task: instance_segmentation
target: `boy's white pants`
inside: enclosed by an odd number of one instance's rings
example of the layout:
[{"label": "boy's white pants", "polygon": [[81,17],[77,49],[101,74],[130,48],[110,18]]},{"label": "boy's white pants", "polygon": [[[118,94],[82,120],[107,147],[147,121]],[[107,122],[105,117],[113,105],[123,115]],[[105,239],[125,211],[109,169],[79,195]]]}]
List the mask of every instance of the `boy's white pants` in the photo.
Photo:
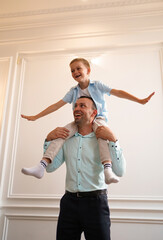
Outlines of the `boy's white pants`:
[{"label": "boy's white pants", "polygon": [[[42,157],[50,159],[52,162],[53,160],[61,148],[65,141],[73,136],[78,130],[77,126],[76,126],[75,122],[72,122],[63,127],[68,128],[69,132],[69,136],[65,139],[59,138],[52,141],[51,142],[48,148]],[[107,141],[102,139],[98,138],[99,149],[101,162],[103,163],[105,161],[111,161],[111,159],[108,145]],[[107,126],[107,125],[104,118],[102,117],[96,117],[93,124],[93,129],[95,133],[98,127],[99,126]]]}]

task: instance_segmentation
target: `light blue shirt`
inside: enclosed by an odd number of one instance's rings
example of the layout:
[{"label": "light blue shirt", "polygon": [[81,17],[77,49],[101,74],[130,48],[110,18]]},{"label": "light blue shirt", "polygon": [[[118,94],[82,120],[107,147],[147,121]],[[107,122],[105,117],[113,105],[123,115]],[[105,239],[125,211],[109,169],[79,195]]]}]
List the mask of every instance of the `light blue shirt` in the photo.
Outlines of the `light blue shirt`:
[{"label": "light blue shirt", "polygon": [[[46,169],[47,172],[52,172],[59,168],[65,161],[67,171],[66,172],[66,182],[65,187],[67,191],[74,192],[84,192],[97,190],[102,189],[106,189],[106,186],[104,176],[104,171],[103,166],[100,159],[98,142],[94,132],[90,133],[90,134],[83,136],[77,133],[72,137],[65,141],[63,146],[51,164],[48,165]],[[109,145],[110,152],[113,163],[113,170],[117,175],[122,176],[125,171],[125,160],[121,149],[119,145],[118,140],[116,143],[110,142]],[[50,142],[45,142],[44,149],[46,150]]]},{"label": "light blue shirt", "polygon": [[[111,88],[110,87],[106,85],[101,82],[97,81],[90,81],[88,88],[90,95],[94,101],[96,105],[98,114],[97,115],[97,116],[101,116],[105,118],[106,121],[108,121],[108,113],[106,104],[105,99],[105,95],[106,93],[109,97],[110,95]],[[78,85],[76,86],[71,88],[67,93],[62,100],[65,102],[69,103],[73,103],[73,109],[77,99],[80,86]]]}]

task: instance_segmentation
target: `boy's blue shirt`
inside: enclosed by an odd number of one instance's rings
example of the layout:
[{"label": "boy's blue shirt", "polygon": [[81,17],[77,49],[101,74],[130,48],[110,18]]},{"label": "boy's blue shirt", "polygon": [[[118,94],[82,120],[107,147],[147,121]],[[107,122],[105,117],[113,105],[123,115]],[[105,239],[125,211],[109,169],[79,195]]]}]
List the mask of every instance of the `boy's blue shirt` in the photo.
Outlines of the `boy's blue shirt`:
[{"label": "boy's blue shirt", "polygon": [[[66,140],[63,146],[51,164],[48,165],[46,169],[47,172],[52,172],[59,168],[65,161],[67,170],[66,173],[66,190],[71,192],[86,191],[92,191],[106,188],[104,177],[104,171],[103,166],[100,159],[98,143],[97,139],[94,132],[90,133],[90,134],[83,136],[77,133],[72,137],[70,139]],[[113,165],[112,167],[114,172],[119,176],[121,176],[124,174],[126,165],[122,150],[119,145],[118,141],[116,142],[110,142],[108,143]],[[48,147],[50,142],[45,142],[44,147],[45,151]]]},{"label": "boy's blue shirt", "polygon": [[[96,115],[99,116],[103,116],[108,123],[108,113],[106,104],[105,99],[105,95],[106,93],[109,97],[110,95],[111,88],[108,86],[99,81],[90,81],[88,88],[88,90],[97,107],[98,114]],[[74,106],[76,102],[78,95],[79,87],[80,89],[79,84],[76,86],[71,88],[67,93],[62,100],[65,102],[70,103],[72,103],[74,109]]]}]

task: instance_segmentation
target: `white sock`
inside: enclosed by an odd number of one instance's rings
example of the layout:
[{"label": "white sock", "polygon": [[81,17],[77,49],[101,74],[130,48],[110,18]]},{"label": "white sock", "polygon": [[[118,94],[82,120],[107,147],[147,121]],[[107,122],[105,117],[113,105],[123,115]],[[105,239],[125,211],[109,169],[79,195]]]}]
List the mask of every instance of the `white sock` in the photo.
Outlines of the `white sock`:
[{"label": "white sock", "polygon": [[111,165],[110,163],[106,163],[105,165],[104,163],[104,168],[105,182],[106,184],[117,183],[119,182],[119,178],[116,176],[112,170]]},{"label": "white sock", "polygon": [[36,166],[29,168],[22,168],[21,172],[22,170],[22,174],[23,172],[26,176],[27,175],[33,176],[39,179],[41,179],[43,177],[44,173],[45,170],[48,164],[45,160],[41,160],[39,164]]}]

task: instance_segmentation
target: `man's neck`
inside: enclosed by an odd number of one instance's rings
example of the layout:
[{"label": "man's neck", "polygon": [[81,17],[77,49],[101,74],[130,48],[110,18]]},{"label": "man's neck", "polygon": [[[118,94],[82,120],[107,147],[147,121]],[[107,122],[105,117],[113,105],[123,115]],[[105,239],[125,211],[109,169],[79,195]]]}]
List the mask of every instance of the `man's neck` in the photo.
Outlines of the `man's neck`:
[{"label": "man's neck", "polygon": [[78,126],[78,131],[82,136],[90,134],[92,132],[93,132],[92,124],[90,125]]}]

